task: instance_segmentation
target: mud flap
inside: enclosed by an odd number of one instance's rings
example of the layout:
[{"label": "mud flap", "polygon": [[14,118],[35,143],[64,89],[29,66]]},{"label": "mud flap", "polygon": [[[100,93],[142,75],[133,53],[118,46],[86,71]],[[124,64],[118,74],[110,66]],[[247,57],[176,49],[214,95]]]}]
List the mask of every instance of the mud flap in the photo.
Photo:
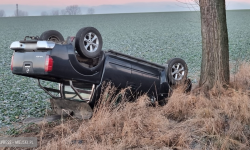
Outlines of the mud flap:
[{"label": "mud flap", "polygon": [[93,114],[93,110],[92,109],[89,105],[89,104],[83,101],[68,100],[59,98],[51,98],[50,101],[52,109],[56,112],[54,113],[56,113],[60,115],[66,115],[64,114],[72,115],[74,117],[81,119],[89,119],[91,118]]}]

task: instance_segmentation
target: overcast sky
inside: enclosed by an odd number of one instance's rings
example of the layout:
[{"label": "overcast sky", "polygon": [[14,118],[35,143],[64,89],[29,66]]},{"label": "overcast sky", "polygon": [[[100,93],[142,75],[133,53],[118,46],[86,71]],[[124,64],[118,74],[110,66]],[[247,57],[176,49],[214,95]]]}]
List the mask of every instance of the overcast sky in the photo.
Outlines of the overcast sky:
[{"label": "overcast sky", "polygon": [[[15,4],[19,4],[19,9],[28,12],[30,16],[40,15],[42,11],[50,12],[53,10],[60,10],[64,8],[69,5],[79,5],[81,9],[81,14],[86,14],[89,7],[93,7],[95,9],[95,13],[99,14],[106,13],[117,13],[150,12],[156,12],[179,11],[194,11],[199,8],[193,8],[192,0],[38,0],[40,1],[34,0],[0,0],[0,10],[4,10],[7,16],[13,15],[16,8]],[[250,0],[226,0],[227,8],[228,10],[237,9],[250,9]]]}]

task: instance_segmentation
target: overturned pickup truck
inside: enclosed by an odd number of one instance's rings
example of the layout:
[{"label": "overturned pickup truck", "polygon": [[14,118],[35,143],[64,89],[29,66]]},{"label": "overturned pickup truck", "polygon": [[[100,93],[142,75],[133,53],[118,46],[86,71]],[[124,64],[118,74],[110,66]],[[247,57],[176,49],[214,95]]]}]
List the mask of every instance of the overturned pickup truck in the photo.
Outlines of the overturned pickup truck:
[{"label": "overturned pickup truck", "polygon": [[[186,86],[185,92],[190,91],[192,85],[190,81],[187,77],[188,69],[185,61],[179,58],[174,58],[168,61],[166,65],[160,65],[140,59],[111,50],[107,51],[102,51],[102,38],[98,30],[92,27],[87,27],[79,30],[75,37],[68,37],[66,41],[58,31],[52,30],[46,31],[39,37],[33,37],[27,36],[24,40],[13,42],[10,47],[14,51],[11,63],[11,69],[13,74],[30,77],[38,79],[38,84],[45,92],[51,96],[51,105],[58,114],[61,114],[63,109],[68,110],[77,117],[90,118],[92,114],[92,110],[99,98],[101,93],[101,88],[104,81],[110,81],[119,89],[130,87],[133,93],[146,93],[153,100],[151,101],[158,100],[163,104],[165,103],[165,99],[170,96],[172,86],[182,82],[188,83]],[[43,87],[40,83],[40,79],[59,83],[59,89],[54,89]],[[55,96],[50,92],[57,92],[59,96]]]}]

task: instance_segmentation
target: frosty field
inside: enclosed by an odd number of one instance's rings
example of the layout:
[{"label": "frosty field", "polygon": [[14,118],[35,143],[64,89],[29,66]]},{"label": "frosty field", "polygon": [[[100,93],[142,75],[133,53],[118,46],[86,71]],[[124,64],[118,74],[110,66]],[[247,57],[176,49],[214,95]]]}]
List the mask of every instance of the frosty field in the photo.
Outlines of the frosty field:
[{"label": "frosty field", "polygon": [[[59,16],[31,17],[9,18],[0,18],[0,127],[11,124],[11,122],[21,121],[23,119],[30,116],[38,117],[44,115],[45,110],[48,105],[45,100],[49,98],[37,85],[36,80],[11,74],[10,66],[11,58],[13,51],[9,49],[11,42],[23,39],[26,35],[36,35],[40,36],[43,31],[54,29],[62,33],[65,39],[69,35],[74,36],[80,28],[90,26],[97,28],[100,32],[103,38],[103,50],[111,49],[161,64],[163,64],[169,59],[175,57],[180,57],[186,61],[189,69],[189,76],[195,83],[199,74],[201,58],[201,42],[200,19],[199,12],[171,12],[167,13],[149,13],[127,14],[84,15],[82,16]],[[242,60],[249,60],[250,56],[250,11],[246,10],[240,11],[228,11],[227,14],[228,29],[229,35],[230,61],[233,63]],[[46,82],[47,85],[57,87],[57,84]]]}]

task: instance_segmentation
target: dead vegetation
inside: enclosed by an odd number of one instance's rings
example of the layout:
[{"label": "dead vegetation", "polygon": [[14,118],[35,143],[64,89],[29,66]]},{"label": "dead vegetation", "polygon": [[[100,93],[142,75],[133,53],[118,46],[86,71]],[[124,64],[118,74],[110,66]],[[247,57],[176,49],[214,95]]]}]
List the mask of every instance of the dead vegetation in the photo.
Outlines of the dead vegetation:
[{"label": "dead vegetation", "polygon": [[55,126],[44,125],[39,128],[39,132],[26,133],[18,136],[37,136],[39,140],[39,145],[38,149],[107,149],[134,149],[138,148],[147,149],[198,149],[215,150],[219,149],[224,150],[245,150],[250,149],[250,96],[249,92],[250,82],[250,64],[244,63],[239,69],[238,73],[232,75],[231,82],[231,88],[219,95],[213,96],[213,94],[208,98],[202,94],[192,93],[188,94],[175,90],[171,97],[166,105],[162,107],[158,106],[151,106],[149,98],[145,95],[141,96],[134,102],[126,102],[125,90],[122,90],[118,95],[114,93],[114,88],[110,86],[104,89],[101,102],[95,110],[93,118],[87,121],[80,121],[71,119]]}]

